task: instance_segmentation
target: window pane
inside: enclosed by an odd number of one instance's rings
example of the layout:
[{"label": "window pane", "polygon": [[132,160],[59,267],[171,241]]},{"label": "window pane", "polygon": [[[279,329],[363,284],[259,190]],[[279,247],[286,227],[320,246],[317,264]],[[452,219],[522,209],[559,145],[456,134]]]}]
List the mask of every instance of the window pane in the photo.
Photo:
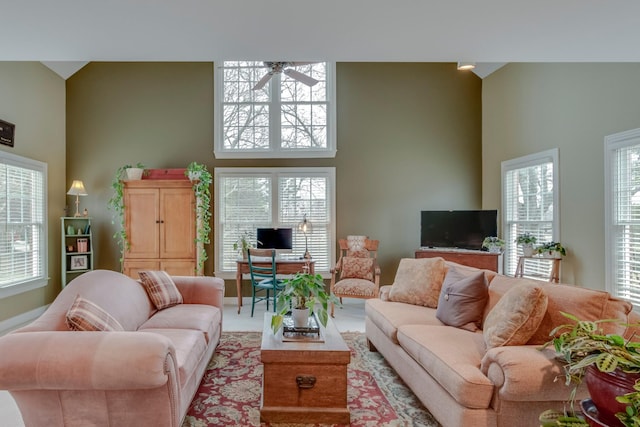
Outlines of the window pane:
[{"label": "window pane", "polygon": [[224,106],[224,127],[225,139],[224,144],[225,148],[242,150],[253,149],[269,149],[269,106],[258,104],[235,104]]},{"label": "window pane", "polygon": [[[503,204],[504,217],[503,232],[503,238],[507,243],[504,255],[504,264],[505,273],[511,275],[515,273],[519,257],[523,255],[521,246],[514,243],[517,236],[524,233],[529,233],[537,237],[538,243],[553,241],[554,232],[553,228],[554,212],[554,189],[553,162],[543,158],[538,163],[524,167],[516,167],[505,171],[503,178],[504,197]],[[548,278],[551,270],[551,264],[543,261],[538,262],[534,260],[526,263],[526,275],[531,277]]]},{"label": "window pane", "polygon": [[37,279],[45,279],[45,271],[46,249],[44,243],[44,232],[46,228],[44,211],[45,203],[45,182],[44,167],[38,166],[34,169],[17,165],[0,155],[0,287],[9,286]]}]

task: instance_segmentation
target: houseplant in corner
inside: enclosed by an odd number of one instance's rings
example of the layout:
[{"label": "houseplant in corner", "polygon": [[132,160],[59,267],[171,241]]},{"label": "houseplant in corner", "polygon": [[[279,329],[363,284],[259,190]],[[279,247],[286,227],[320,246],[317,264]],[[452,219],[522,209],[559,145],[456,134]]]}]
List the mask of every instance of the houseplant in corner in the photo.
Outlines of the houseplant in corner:
[{"label": "houseplant in corner", "polygon": [[196,237],[196,241],[199,251],[197,271],[202,271],[204,263],[208,257],[205,245],[210,243],[211,225],[210,226],[211,212],[210,206],[211,196],[210,189],[212,181],[212,176],[205,165],[191,162],[186,169],[185,174],[192,183],[196,201],[196,220],[197,224]]},{"label": "houseplant in corner", "polygon": [[522,246],[524,256],[529,257],[534,254],[535,250],[533,245],[537,242],[537,237],[527,232],[517,236],[515,243],[516,243]]},{"label": "houseplant in corner", "polygon": [[[539,419],[544,427],[559,425],[585,426],[590,425],[578,415],[574,401],[578,385],[585,379],[593,403],[597,409],[598,419],[612,425],[639,426],[640,422],[637,412],[638,395],[636,394],[640,376],[640,343],[624,339],[621,335],[605,334],[602,330],[601,324],[613,322],[625,326],[620,320],[613,319],[592,321],[585,321],[567,313],[560,313],[575,323],[560,325],[549,333],[555,338],[545,344],[543,349],[552,345],[564,365],[566,385],[573,385],[570,394],[570,411],[566,414],[560,414],[554,411],[545,411]],[[589,412],[585,410],[585,416],[590,417]],[[573,424],[561,424],[569,421]]]},{"label": "houseplant in corner", "polygon": [[[329,303],[340,304],[339,299],[326,291],[324,282],[320,274],[298,273],[291,278],[283,281],[283,289],[279,292],[277,300],[277,310],[271,321],[271,328],[275,334],[282,327],[284,316],[291,311],[294,318],[294,325],[298,327],[307,325],[308,317],[314,313],[322,325],[326,326],[328,319],[328,307]],[[301,323],[295,324],[296,310],[300,310],[300,314]]]},{"label": "houseplant in corner", "polygon": [[128,164],[122,166],[117,169],[111,184],[113,195],[109,200],[107,206],[113,212],[112,224],[116,224],[116,218],[120,229],[113,234],[113,238],[117,241],[120,251],[120,261],[122,266],[124,252],[128,247],[127,235],[126,233],[124,220],[124,182],[129,179],[127,171],[132,168],[144,170],[145,166],[139,162],[134,166]]}]

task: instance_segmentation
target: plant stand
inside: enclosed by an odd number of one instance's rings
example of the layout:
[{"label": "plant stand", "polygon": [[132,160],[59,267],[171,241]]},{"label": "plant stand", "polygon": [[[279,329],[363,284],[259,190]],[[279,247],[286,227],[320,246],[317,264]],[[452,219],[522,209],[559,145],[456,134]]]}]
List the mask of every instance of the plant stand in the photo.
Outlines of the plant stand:
[{"label": "plant stand", "polygon": [[560,279],[560,264],[561,258],[547,258],[536,256],[521,256],[519,258],[517,267],[514,276],[517,277],[524,277],[525,261],[530,260],[542,261],[551,262],[551,269],[550,273],[548,277],[539,277],[554,283],[559,283]]}]

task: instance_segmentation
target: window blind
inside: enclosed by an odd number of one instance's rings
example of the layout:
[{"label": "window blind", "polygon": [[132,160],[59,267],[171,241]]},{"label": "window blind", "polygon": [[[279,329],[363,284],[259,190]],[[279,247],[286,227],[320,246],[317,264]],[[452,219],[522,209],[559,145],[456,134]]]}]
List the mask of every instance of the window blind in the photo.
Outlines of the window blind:
[{"label": "window blind", "polygon": [[46,168],[44,164],[15,156],[0,153],[0,289],[36,280],[46,280],[46,244],[45,233],[46,227],[45,218],[46,196],[45,192]]},{"label": "window blind", "polygon": [[613,278],[616,292],[618,296],[628,299],[635,305],[640,304],[640,144],[617,148],[613,157],[614,165],[612,177],[613,191],[613,240],[614,244],[613,249]]},{"label": "window blind", "polygon": [[[521,246],[515,243],[517,236],[524,233],[530,233],[537,238],[538,243],[552,241],[554,237],[554,217],[555,183],[553,158],[544,154],[521,161],[515,161],[503,167],[503,238],[506,242],[506,249],[504,255],[504,269],[506,274],[514,275],[517,266],[519,257],[523,255]],[[538,262],[534,260],[526,263],[525,276],[539,278],[549,278],[551,266],[548,262]]]}]

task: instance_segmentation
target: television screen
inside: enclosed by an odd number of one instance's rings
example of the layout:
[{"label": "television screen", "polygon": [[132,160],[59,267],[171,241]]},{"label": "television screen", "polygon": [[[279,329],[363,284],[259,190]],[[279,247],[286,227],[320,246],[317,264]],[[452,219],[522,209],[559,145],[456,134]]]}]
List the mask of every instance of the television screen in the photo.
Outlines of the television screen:
[{"label": "television screen", "polygon": [[497,210],[457,210],[453,211],[421,211],[421,247],[436,247],[481,250],[484,238],[488,236],[497,236]]},{"label": "television screen", "polygon": [[257,246],[259,248],[264,248],[282,250],[292,250],[292,228],[258,228],[256,235],[258,241]]}]

